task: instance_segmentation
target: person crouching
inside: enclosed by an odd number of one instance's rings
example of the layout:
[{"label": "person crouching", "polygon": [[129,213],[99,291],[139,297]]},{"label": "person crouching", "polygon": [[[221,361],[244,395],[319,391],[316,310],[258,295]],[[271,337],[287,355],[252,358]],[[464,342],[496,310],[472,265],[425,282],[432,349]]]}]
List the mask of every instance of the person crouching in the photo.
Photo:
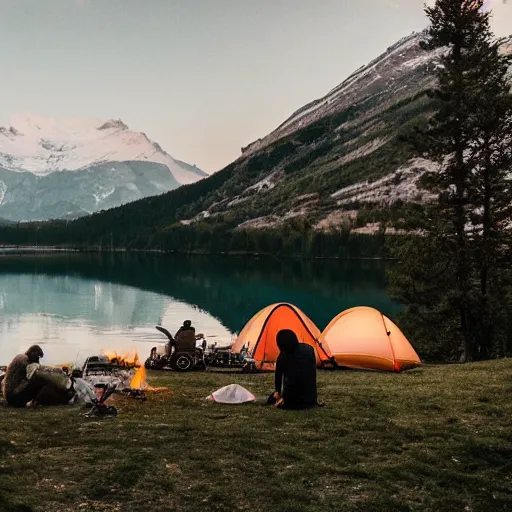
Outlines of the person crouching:
[{"label": "person crouching", "polygon": [[280,352],[276,361],[275,378],[275,392],[273,396],[276,407],[287,409],[303,409],[315,407],[317,403],[316,356],[313,347],[304,343],[300,343],[296,335],[293,331],[286,329],[278,332],[276,338],[276,342]]}]

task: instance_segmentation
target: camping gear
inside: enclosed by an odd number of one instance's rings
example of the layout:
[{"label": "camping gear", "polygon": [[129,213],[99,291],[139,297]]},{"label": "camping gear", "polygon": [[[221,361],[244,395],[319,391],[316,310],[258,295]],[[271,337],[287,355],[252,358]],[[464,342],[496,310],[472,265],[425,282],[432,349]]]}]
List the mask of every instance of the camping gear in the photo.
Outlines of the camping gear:
[{"label": "camping gear", "polygon": [[317,366],[322,366],[333,361],[330,355],[318,341],[320,334],[318,327],[297,307],[288,303],[277,303],[268,306],[257,313],[249,320],[240,333],[232,349],[236,353],[247,352],[250,359],[254,360],[254,367],[259,370],[274,370],[279,350],[276,344],[276,334],[283,329],[289,329],[295,332],[300,342],[309,344],[315,349]]},{"label": "camping gear", "polygon": [[362,369],[366,369],[390,371],[400,371],[420,366],[421,362],[417,354],[397,325],[379,311],[371,307],[361,306],[346,310],[335,317],[321,334],[320,339],[326,350],[330,352],[340,366]]},{"label": "camping gear", "polygon": [[223,368],[242,368],[247,363],[243,355],[238,353],[233,353],[231,349],[218,349],[214,351],[209,353],[205,358],[206,363],[208,367]]},{"label": "camping gear", "polygon": [[61,370],[39,364],[40,363],[32,363],[27,365],[26,370],[27,379],[39,379],[42,381],[52,384],[58,388],[63,389],[69,389],[71,386],[71,381],[68,375]]},{"label": "camping gear", "polygon": [[[182,337],[175,340],[169,331],[158,324],[155,328],[166,335],[169,340],[168,347],[164,354],[159,353],[156,347],[152,349],[150,355],[143,365],[148,369],[161,370],[187,371],[198,370],[206,370],[206,365],[203,350],[196,346],[196,341],[203,335],[194,335],[192,331],[183,331]],[[171,353],[171,347],[176,349]]]},{"label": "camping gear", "polygon": [[72,375],[81,377],[92,386],[99,384],[114,384],[120,388],[128,387],[135,372],[134,368],[129,370],[119,366],[117,362],[111,360],[105,355],[89,356],[85,362],[83,367],[81,373],[73,372]]},{"label": "camping gear", "polygon": [[210,394],[206,399],[214,402],[233,405],[254,402],[256,399],[254,395],[246,389],[238,384],[231,384],[226,386],[225,386]]},{"label": "camping gear", "polygon": [[83,416],[88,417],[98,417],[102,418],[107,417],[113,417],[117,416],[117,409],[113,406],[109,406],[104,403],[114,392],[116,388],[116,384],[97,384],[95,387],[103,389],[99,397],[94,400],[91,409]]},{"label": "camping gear", "polygon": [[72,377],[72,381],[73,385],[72,388],[75,393],[73,397],[70,401],[70,403],[75,404],[94,404],[97,397],[91,385],[81,378],[76,378]]},{"label": "camping gear", "polygon": [[145,393],[142,389],[126,388],[125,388],[121,390],[122,394],[131,398],[137,399],[138,400],[143,401],[147,400],[147,397]]}]

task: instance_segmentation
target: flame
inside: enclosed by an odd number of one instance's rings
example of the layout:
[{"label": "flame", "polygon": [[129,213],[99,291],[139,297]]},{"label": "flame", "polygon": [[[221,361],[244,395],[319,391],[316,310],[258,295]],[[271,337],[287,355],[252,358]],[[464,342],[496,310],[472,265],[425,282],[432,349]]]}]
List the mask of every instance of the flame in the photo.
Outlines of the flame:
[{"label": "flame", "polygon": [[130,382],[130,388],[135,389],[147,389],[148,385],[146,381],[146,371],[144,366],[140,366],[135,374],[132,378]]},{"label": "flame", "polygon": [[168,387],[153,387],[148,384],[146,380],[146,370],[144,366],[140,366],[135,374],[132,378],[130,382],[130,388],[156,392],[168,390]]},{"label": "flame", "polygon": [[116,352],[112,351],[104,351],[104,355],[109,358],[110,361],[117,359],[119,366],[122,367],[129,368],[140,367],[141,365],[138,354],[137,352],[130,353],[126,353],[126,354],[122,356]]},{"label": "flame", "polygon": [[163,387],[153,387],[148,384],[146,380],[146,369],[140,362],[138,352],[128,353],[122,356],[114,351],[103,351],[103,353],[110,361],[117,360],[119,367],[127,369],[137,368],[137,369],[130,382],[130,388],[134,389],[138,389],[146,391],[153,391],[155,392],[167,390],[169,388]]}]

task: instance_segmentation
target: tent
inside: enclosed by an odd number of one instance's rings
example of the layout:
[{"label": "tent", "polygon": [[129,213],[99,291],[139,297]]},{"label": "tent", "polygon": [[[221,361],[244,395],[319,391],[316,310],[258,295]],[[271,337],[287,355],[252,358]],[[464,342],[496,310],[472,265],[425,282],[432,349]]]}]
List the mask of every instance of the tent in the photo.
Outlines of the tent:
[{"label": "tent", "polygon": [[320,340],[326,350],[332,354],[340,366],[364,369],[369,369],[391,371],[400,371],[419,366],[421,362],[417,354],[407,339],[397,326],[392,321],[377,310],[369,307],[362,306],[349,309],[336,316],[329,324],[320,336]]},{"label": "tent", "polygon": [[315,348],[318,366],[330,360],[330,356],[318,343],[320,332],[317,326],[296,306],[286,303],[276,303],[266,307],[254,315],[243,328],[232,348],[232,352],[239,353],[245,348],[250,356],[255,360],[256,368],[262,370],[274,370],[279,350],[276,344],[276,334],[283,329],[290,329],[295,332],[300,342],[309,344]]}]

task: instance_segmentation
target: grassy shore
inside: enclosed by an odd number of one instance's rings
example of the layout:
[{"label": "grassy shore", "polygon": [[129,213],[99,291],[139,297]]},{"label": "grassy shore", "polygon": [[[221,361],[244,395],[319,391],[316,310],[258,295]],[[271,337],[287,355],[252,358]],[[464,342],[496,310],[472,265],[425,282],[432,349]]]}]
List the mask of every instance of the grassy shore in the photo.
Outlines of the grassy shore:
[{"label": "grassy shore", "polygon": [[260,511],[512,511],[512,360],[459,366],[425,367],[399,375],[348,371],[319,372],[319,393],[326,406],[312,411],[281,411],[261,405],[226,406],[204,402],[203,398],[212,391],[234,381],[254,392],[261,402],[272,389],[272,375],[251,375],[208,373],[172,374],[150,374],[149,381],[156,386],[169,386],[170,392],[150,394],[144,403],[118,394],[109,401],[119,408],[118,418],[102,420],[84,418],[80,407],[14,410],[0,407],[0,510],[5,511],[226,511],[243,510]]}]

